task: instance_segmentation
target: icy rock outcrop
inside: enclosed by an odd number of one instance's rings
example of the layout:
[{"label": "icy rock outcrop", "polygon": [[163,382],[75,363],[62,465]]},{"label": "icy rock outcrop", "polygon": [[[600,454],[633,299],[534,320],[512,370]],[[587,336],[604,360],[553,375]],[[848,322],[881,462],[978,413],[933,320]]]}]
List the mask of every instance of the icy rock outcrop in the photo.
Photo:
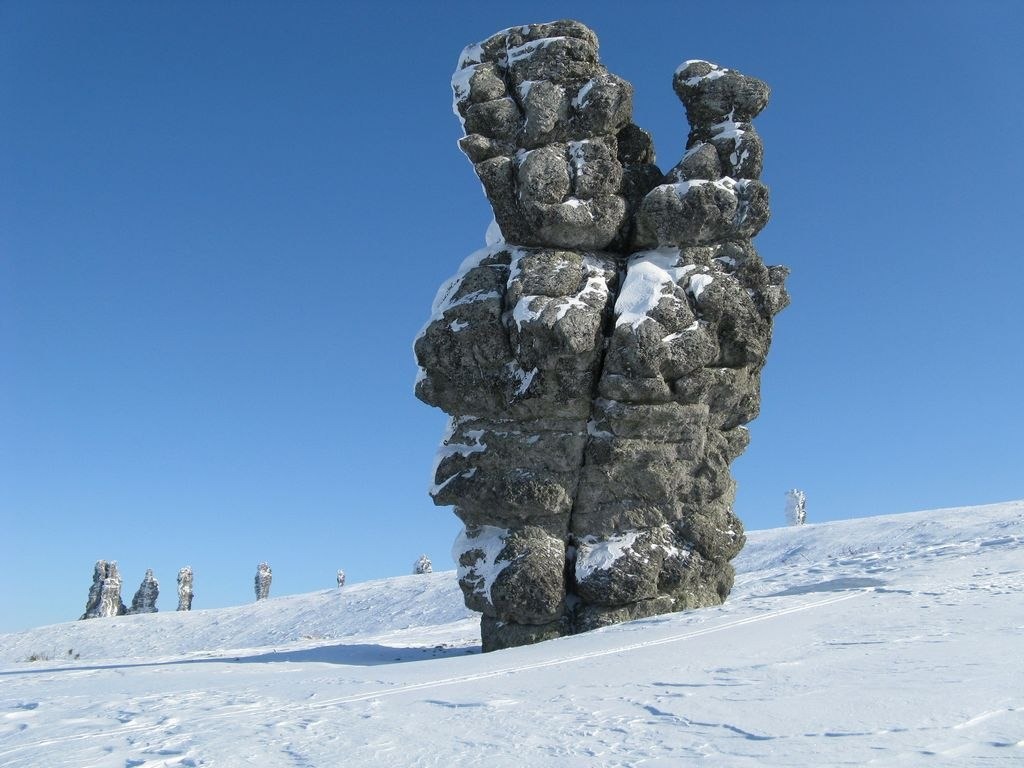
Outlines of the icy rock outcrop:
[{"label": "icy rock outcrop", "polygon": [[766,106],[769,90],[763,82],[703,61],[686,62],[673,79],[692,126],[685,156],[666,176],[655,166],[652,138],[632,122],[632,87],[600,65],[596,35],[577,21],[559,21],[507,29],[462,52],[453,80],[454,108],[467,135],[458,143],[473,165],[495,214],[485,248],[470,256],[437,294],[430,319],[416,341],[417,397],[453,416],[437,458],[432,496],[437,505],[451,505],[465,526],[453,550],[467,606],[481,612],[484,650],[523,644],[643,616],[720,603],[733,585],[732,559],[744,544],[743,527],[732,511],[734,489],[728,466],[748,444],[745,428],[759,409],[759,376],[770,344],[772,316],[788,303],[782,267],[766,268],[750,241],[768,219],[767,190],[758,179],[764,151],[750,121]]},{"label": "icy rock outcrop", "polygon": [[797,489],[792,489],[786,492],[786,503],[785,514],[788,525],[798,526],[806,524],[806,494],[803,490]]},{"label": "icy rock outcrop", "polygon": [[159,585],[157,581],[154,577],[152,569],[147,569],[140,585],[133,598],[131,606],[128,613],[132,614],[151,613],[157,612],[156,603],[159,592]]},{"label": "icy rock outcrop", "polygon": [[413,567],[413,575],[431,574],[433,569],[431,560],[426,554],[422,554],[416,560]]},{"label": "icy rock outcrop", "polygon": [[341,588],[345,585],[346,577],[345,571],[341,569],[338,569],[337,574],[337,587]]},{"label": "icy rock outcrop", "polygon": [[124,615],[128,612],[121,598],[122,581],[118,569],[116,561],[108,561],[100,560],[95,563],[93,583],[90,588],[85,611],[80,620]]},{"label": "icy rock outcrop", "polygon": [[191,566],[186,566],[180,569],[177,577],[178,593],[178,611],[190,611],[193,599],[193,570]]},{"label": "icy rock outcrop", "polygon": [[265,600],[269,597],[272,579],[272,572],[269,564],[265,562],[261,562],[258,567],[254,582],[255,593],[257,601]]}]

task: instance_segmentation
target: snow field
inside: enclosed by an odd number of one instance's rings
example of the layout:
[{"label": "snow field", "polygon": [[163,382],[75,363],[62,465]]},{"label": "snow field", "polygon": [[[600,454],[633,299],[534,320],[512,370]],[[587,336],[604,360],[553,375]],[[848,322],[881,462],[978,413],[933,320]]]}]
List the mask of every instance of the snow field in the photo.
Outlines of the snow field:
[{"label": "snow field", "polygon": [[[919,765],[1024,765],[1024,673],[1019,660],[1024,628],[1024,501],[999,505],[863,519],[753,533],[738,561],[737,589],[722,607],[658,617],[510,651],[479,655],[476,619],[464,608],[452,572],[392,579],[225,609],[72,622],[0,637],[0,766],[463,766],[684,766],[705,758],[726,766]],[[40,651],[54,660],[25,662]]]}]

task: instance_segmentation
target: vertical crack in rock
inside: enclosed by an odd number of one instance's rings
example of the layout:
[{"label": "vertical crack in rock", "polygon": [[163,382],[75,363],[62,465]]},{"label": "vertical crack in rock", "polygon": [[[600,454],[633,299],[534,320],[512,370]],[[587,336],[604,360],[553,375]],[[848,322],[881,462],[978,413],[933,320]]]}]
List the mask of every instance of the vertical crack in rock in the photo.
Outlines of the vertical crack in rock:
[{"label": "vertical crack in rock", "polygon": [[687,61],[676,71],[672,85],[685,106],[691,129],[684,158],[666,175],[656,166],[652,138],[632,122],[632,86],[600,65],[597,36],[580,22],[567,20],[510,28],[464,50],[452,79],[453,107],[466,133],[458,144],[472,163],[494,212],[486,247],[470,256],[437,293],[429,320],[415,342],[418,398],[452,415],[437,458],[431,495],[437,505],[451,505],[465,526],[453,549],[467,606],[481,613],[484,650],[524,644],[643,616],[720,603],[733,585],[732,559],[744,544],[743,527],[731,511],[735,488],[728,467],[749,442],[745,427],[759,409],[759,379],[770,341],[772,316],[787,304],[784,267],[765,267],[749,240],[768,222],[767,189],[759,180],[764,148],[750,121],[767,105],[769,89],[763,82],[704,61]]}]

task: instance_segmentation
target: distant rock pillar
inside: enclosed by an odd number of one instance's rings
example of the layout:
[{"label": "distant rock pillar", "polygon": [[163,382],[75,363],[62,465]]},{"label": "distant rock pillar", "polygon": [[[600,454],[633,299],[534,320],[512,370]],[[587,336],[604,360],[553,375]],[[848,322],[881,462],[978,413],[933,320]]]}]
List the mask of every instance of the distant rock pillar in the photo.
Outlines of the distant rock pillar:
[{"label": "distant rock pillar", "polygon": [[178,611],[190,611],[193,599],[193,570],[191,566],[185,566],[179,570],[177,578],[178,592]]},{"label": "distant rock pillar", "polygon": [[256,598],[257,602],[269,598],[272,578],[272,572],[270,566],[265,562],[261,562],[258,567],[254,582]]},{"label": "distant rock pillar", "polygon": [[131,614],[152,613],[157,612],[156,602],[159,594],[159,585],[157,581],[154,577],[152,569],[147,569],[143,580],[133,598],[131,607],[128,612]]},{"label": "distant rock pillar", "polygon": [[799,489],[791,489],[786,494],[786,518],[789,525],[798,526],[806,524],[806,493]]},{"label": "distant rock pillar", "polygon": [[123,615],[128,611],[121,597],[121,591],[122,583],[116,561],[110,561],[98,560],[94,569],[93,583],[90,588],[85,611],[79,620]]},{"label": "distant rock pillar", "polygon": [[340,588],[345,585],[346,575],[344,570],[338,568],[337,575],[337,586]]}]

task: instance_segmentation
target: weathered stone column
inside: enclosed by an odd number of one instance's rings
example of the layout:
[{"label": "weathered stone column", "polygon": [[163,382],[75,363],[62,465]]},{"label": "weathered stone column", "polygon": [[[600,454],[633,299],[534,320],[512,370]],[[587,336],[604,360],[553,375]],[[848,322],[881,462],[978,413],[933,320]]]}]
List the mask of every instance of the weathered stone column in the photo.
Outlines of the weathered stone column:
[{"label": "weathered stone column", "polygon": [[122,582],[118,569],[116,561],[110,561],[98,560],[95,565],[94,570],[93,583],[90,588],[85,611],[79,620],[123,615],[128,611],[121,597]]},{"label": "weathered stone column", "polygon": [[178,589],[178,611],[190,611],[194,595],[193,588],[193,570],[191,566],[185,566],[179,570],[177,579]]},{"label": "weathered stone column", "polygon": [[159,585],[154,576],[152,569],[147,569],[140,585],[133,598],[131,606],[127,613],[134,614],[157,612],[156,603],[159,593]]},{"label": "weathered stone column", "polygon": [[721,602],[733,582],[729,561],[743,545],[742,527],[731,513],[733,486],[727,465],[747,444],[742,424],[757,415],[757,380],[770,337],[771,315],[784,305],[783,270],[767,271],[748,241],[767,220],[767,193],[757,180],[762,152],[748,122],[768,101],[766,85],[697,61],[680,68],[675,80],[693,126],[685,160],[666,178],[656,166],[650,136],[632,123],[632,87],[600,65],[595,33],[574,20],[507,29],[464,51],[453,79],[454,107],[467,135],[458,143],[477,171],[495,215],[486,247],[471,256],[437,294],[431,317],[414,346],[421,369],[416,396],[453,416],[438,458],[431,495],[438,505],[452,505],[465,527],[454,549],[467,606],[481,612],[484,650],[528,643],[639,616]]},{"label": "weathered stone column", "polygon": [[265,600],[269,598],[270,591],[272,580],[272,571],[268,563],[262,561],[258,566],[257,572],[254,578],[254,588],[257,601]]},{"label": "weathered stone column", "polygon": [[731,590],[734,573],[730,562],[745,542],[742,524],[731,511],[736,489],[728,467],[750,442],[745,425],[760,409],[759,379],[771,338],[772,317],[789,302],[782,285],[787,269],[765,267],[750,241],[768,220],[768,189],[758,180],[764,150],[750,122],[767,104],[770,89],[763,82],[703,61],[688,61],[676,71],[673,86],[685,105],[691,128],[685,156],[643,199],[635,217],[634,252],[628,259],[594,409],[594,422],[571,526],[578,547],[575,564],[576,590],[582,601],[575,614],[577,630],[652,614],[721,603]]}]

